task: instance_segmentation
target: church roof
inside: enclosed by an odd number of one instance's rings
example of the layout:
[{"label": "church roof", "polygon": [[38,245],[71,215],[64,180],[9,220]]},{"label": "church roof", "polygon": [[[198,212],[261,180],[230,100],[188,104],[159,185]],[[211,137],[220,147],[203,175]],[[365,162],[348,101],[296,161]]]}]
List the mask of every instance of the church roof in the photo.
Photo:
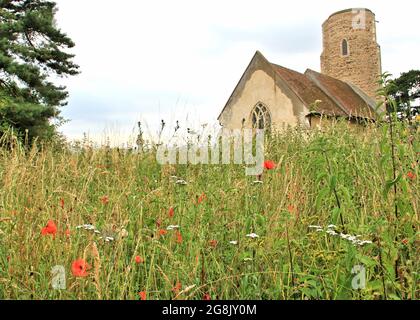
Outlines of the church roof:
[{"label": "church roof", "polygon": [[304,74],[309,78],[331,98],[340,109],[344,109],[347,114],[352,117],[375,119],[374,105],[375,105],[374,101],[368,101],[365,99],[370,99],[355,90],[350,84],[309,69]]},{"label": "church roof", "polygon": [[[334,101],[319,88],[310,78],[305,75],[290,69],[274,64],[272,64],[273,67],[280,76],[303,102],[308,108],[323,114],[341,116],[345,116],[349,115],[345,111],[338,108]],[[316,103],[317,99],[319,103]]]},{"label": "church roof", "polygon": [[369,100],[368,96],[362,95],[360,91],[354,89],[354,87],[347,83],[309,69],[303,74],[287,68],[271,63],[272,66],[275,70],[295,93],[305,104],[310,110],[322,114],[334,116],[342,116],[371,119],[375,119],[374,102]]}]

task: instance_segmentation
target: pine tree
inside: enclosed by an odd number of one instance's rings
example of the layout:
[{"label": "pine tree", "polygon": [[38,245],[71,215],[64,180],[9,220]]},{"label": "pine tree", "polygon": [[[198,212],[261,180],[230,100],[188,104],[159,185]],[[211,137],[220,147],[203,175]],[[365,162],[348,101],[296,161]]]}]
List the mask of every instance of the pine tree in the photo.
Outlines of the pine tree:
[{"label": "pine tree", "polygon": [[74,42],[57,27],[54,19],[57,8],[55,2],[42,0],[0,0],[0,134],[8,127],[12,127],[22,134],[28,129],[31,137],[40,136],[48,139],[54,131],[54,127],[50,123],[50,119],[60,119],[60,107],[65,106],[68,93],[65,87],[56,85],[49,80],[52,75],[61,77],[79,74],[79,67],[71,61],[75,56],[64,51],[75,46]]}]

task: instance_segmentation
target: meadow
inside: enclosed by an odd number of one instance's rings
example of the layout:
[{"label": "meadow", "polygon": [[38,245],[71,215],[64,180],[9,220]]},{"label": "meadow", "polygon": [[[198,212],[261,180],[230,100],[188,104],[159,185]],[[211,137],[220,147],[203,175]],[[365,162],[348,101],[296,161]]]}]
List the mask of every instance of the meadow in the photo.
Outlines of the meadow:
[{"label": "meadow", "polygon": [[107,147],[95,148],[86,143],[74,148],[59,148],[53,145],[37,145],[27,148],[8,135],[1,138],[0,159],[0,299],[177,299],[258,299],[419,299],[419,285],[419,127],[401,122],[368,125],[362,130],[350,126],[345,122],[338,122],[322,130],[291,129],[267,137],[265,159],[275,162],[264,171],[259,183],[256,177],[246,176],[242,165],[159,165],[156,160],[156,149],[152,146],[142,152]]}]

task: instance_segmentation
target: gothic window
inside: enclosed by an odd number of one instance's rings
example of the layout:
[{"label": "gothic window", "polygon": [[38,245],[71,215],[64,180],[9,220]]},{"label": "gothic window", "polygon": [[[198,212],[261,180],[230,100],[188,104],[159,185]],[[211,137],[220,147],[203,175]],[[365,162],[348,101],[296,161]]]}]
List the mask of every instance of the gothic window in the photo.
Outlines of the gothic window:
[{"label": "gothic window", "polygon": [[264,104],[260,103],[258,103],[254,108],[252,111],[251,115],[252,121],[252,125],[254,129],[269,129],[271,126],[271,117],[269,112],[267,108]]},{"label": "gothic window", "polygon": [[348,41],[344,39],[342,42],[342,55],[344,56],[348,56],[349,54]]}]

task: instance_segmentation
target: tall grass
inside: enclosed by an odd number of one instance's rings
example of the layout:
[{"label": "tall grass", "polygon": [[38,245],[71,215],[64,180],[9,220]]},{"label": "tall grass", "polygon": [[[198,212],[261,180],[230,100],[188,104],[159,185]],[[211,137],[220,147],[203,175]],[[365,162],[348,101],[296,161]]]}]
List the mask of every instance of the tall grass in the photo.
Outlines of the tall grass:
[{"label": "tall grass", "polygon": [[[270,137],[266,143],[266,158],[277,162],[276,170],[263,172],[263,184],[254,183],[255,178],[244,175],[244,167],[235,165],[158,165],[153,150],[139,153],[122,149],[81,147],[77,150],[57,149],[50,146],[35,146],[29,150],[4,136],[0,154],[0,299],[139,299],[139,292],[145,292],[148,299],[202,299],[206,293],[213,299],[418,299],[419,246],[419,151],[418,130],[403,123],[393,123],[394,145],[389,142],[389,125],[370,125],[362,130],[349,127],[345,122],[339,122],[327,128],[308,132],[298,129],[291,129]],[[52,289],[52,267],[63,265],[66,271],[66,290]],[[78,258],[84,258],[91,266],[88,277],[80,278],[72,275],[71,263]],[[365,288],[353,289],[354,276],[352,271],[359,264],[367,270]],[[59,228],[56,236],[41,236],[41,230],[49,220],[54,220]],[[340,233],[354,235],[371,242],[360,247],[343,238]],[[75,227],[90,223],[100,230],[101,235]],[[173,230],[162,236],[158,231],[170,225],[180,225],[179,231]],[[337,237],[325,232],[330,224],[336,225]],[[187,181],[187,185],[176,184],[174,176]],[[113,237],[114,241],[106,242],[101,236]],[[135,256],[141,256],[143,263],[135,263]],[[255,233],[260,237],[253,239],[245,235]],[[319,224],[323,231],[308,227]],[[168,213],[172,206],[175,212],[172,218]],[[396,179],[393,175],[392,160],[395,164]]]}]

